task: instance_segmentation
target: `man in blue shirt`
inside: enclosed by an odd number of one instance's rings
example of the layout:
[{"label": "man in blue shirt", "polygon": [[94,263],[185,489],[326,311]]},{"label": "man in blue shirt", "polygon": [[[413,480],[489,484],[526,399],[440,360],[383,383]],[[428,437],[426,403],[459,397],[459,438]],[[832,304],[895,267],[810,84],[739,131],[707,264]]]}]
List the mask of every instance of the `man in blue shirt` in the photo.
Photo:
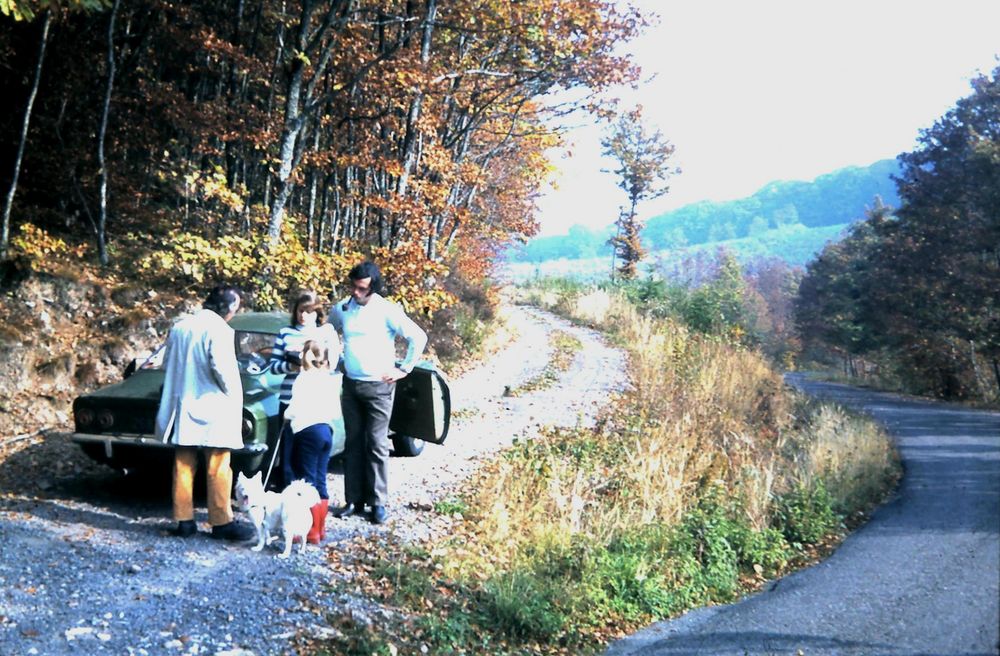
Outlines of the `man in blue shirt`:
[{"label": "man in blue shirt", "polygon": [[[374,263],[366,261],[355,266],[348,275],[351,291],[350,297],[334,305],[329,314],[329,321],[343,336],[343,361],[345,373],[341,400],[346,434],[344,457],[345,506],[335,511],[333,516],[342,517],[364,512],[365,504],[371,506],[371,521],[378,524],[386,522],[385,502],[387,497],[389,450],[388,428],[393,404],[396,382],[409,373],[426,346],[427,336],[403,311],[401,307],[381,296],[383,284],[381,273]],[[407,353],[397,367],[395,341],[399,336],[407,342]]]}]

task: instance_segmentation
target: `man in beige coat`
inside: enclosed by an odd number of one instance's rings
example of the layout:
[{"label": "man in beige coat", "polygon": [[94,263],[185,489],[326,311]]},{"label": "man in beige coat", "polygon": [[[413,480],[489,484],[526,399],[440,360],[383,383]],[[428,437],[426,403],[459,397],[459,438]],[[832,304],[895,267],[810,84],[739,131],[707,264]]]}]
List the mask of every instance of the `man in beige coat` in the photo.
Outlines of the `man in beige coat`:
[{"label": "man in beige coat", "polygon": [[230,498],[232,484],[231,449],[242,448],[241,426],[243,399],[242,384],[235,354],[234,330],[227,324],[240,307],[240,294],[234,287],[219,285],[212,289],[199,312],[180,321],[172,328],[165,347],[164,360],[165,377],[156,424],[156,434],[162,441],[176,445],[172,486],[173,514],[178,524],[172,533],[186,538],[197,532],[193,504],[193,484],[198,465],[198,449],[204,450],[207,466],[207,505],[213,538],[240,541],[255,537],[252,527],[234,522]]}]

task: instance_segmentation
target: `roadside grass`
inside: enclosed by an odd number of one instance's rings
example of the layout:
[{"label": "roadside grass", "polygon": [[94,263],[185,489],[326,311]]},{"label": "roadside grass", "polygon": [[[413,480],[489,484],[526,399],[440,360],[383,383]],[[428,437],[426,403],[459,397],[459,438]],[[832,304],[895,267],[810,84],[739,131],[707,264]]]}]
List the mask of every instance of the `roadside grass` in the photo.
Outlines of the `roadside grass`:
[{"label": "roadside grass", "polygon": [[[529,291],[527,299],[603,331],[628,350],[631,385],[592,429],[547,429],[538,439],[518,442],[478,472],[461,498],[442,501],[440,512],[462,509],[449,540],[417,549],[382,538],[359,558],[372,576],[355,579],[366,594],[405,614],[407,619],[371,627],[356,625],[351,641],[361,637],[375,653],[494,654],[594,654],[615,637],[696,606],[727,602],[828,551],[858,518],[885,497],[898,478],[899,462],[888,438],[871,421],[791,392],[758,354],[690,331],[674,321],[645,317],[618,296],[570,285]],[[326,643],[333,654],[347,643]]]}]

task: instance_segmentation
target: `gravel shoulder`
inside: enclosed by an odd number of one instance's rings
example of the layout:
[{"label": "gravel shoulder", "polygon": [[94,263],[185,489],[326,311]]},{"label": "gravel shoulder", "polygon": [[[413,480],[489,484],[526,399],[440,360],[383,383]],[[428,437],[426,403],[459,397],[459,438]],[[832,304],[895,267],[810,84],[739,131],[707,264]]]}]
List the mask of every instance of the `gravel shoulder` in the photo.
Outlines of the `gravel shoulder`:
[{"label": "gravel shoulder", "polygon": [[[328,519],[327,543],[284,561],[277,558],[276,548],[255,554],[247,545],[229,545],[212,540],[204,533],[185,540],[170,537],[169,478],[124,476],[88,461],[66,435],[53,433],[30,441],[0,465],[0,650],[5,656],[77,654],[294,654],[296,635],[322,636],[334,630],[323,619],[331,611],[347,612],[362,621],[377,621],[386,611],[363,597],[331,592],[330,581],[350,579],[350,574],[331,564],[330,552],[348,549],[353,538],[373,532],[390,532],[405,540],[431,539],[448,533],[450,518],[433,511],[434,502],[460,493],[462,482],[488,457],[514,440],[533,437],[542,426],[587,425],[626,382],[624,354],[606,345],[595,332],[572,325],[544,311],[518,306],[504,312],[519,336],[491,359],[451,382],[454,418],[446,445],[427,445],[421,457],[392,459],[390,522],[377,528],[360,518]],[[516,397],[504,396],[504,389],[531,379],[544,369],[549,359],[548,335],[555,329],[571,333],[584,344],[571,366],[552,386]],[[333,503],[342,502],[343,478],[335,469],[328,478]],[[208,518],[202,508],[196,518],[206,531]]]},{"label": "gravel shoulder", "polygon": [[734,604],[695,610],[675,620],[659,623],[610,646],[607,655],[840,654],[997,655],[1000,647],[1000,414],[809,380],[796,374],[788,380],[808,393],[868,412],[887,427],[898,443],[905,471],[897,497],[881,508],[826,561],[772,583],[767,590]]}]

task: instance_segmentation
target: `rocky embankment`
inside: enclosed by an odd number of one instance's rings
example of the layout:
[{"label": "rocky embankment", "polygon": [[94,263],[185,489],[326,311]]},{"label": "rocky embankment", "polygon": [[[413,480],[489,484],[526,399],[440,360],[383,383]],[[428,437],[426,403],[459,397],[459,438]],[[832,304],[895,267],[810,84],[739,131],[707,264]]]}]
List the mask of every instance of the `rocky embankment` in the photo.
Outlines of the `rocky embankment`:
[{"label": "rocky embankment", "polygon": [[21,441],[43,431],[66,429],[69,425],[72,399],[79,393],[120,379],[122,371],[130,360],[163,340],[173,317],[182,308],[176,298],[150,291],[128,283],[109,286],[104,282],[72,277],[33,273],[15,282],[9,282],[0,299],[0,360],[6,364],[0,374],[0,460],[21,447]]}]

